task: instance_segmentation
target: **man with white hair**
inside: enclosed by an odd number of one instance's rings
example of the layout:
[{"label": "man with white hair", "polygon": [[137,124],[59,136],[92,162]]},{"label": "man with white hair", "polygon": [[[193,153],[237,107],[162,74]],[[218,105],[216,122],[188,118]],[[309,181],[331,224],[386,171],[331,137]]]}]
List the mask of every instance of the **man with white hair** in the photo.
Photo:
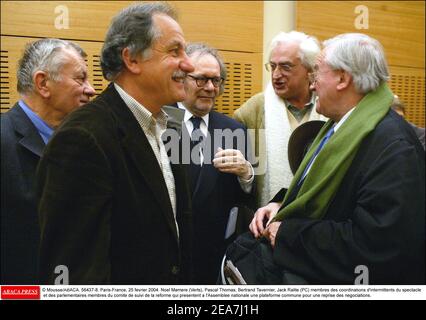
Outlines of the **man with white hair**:
[{"label": "man with white hair", "polygon": [[256,171],[256,198],[257,206],[265,206],[281,188],[288,188],[293,177],[287,157],[287,145],[292,132],[300,125],[310,120],[326,120],[315,111],[316,96],[310,89],[309,76],[320,48],[317,39],[300,32],[292,31],[288,33],[281,32],[272,39],[269,61],[265,66],[267,70],[271,72],[271,81],[264,92],[259,93],[252,97],[234,113],[235,119],[244,124],[248,128],[255,131],[254,147],[255,153],[259,160]]},{"label": "man with white hair", "polygon": [[[425,154],[417,138],[407,122],[390,109],[393,98],[393,94],[386,84],[389,74],[382,46],[377,40],[362,34],[343,34],[324,42],[324,49],[317,59],[312,78],[312,87],[318,94],[317,111],[330,118],[321,130],[301,164],[284,198],[271,203],[257,211],[250,227],[255,237],[263,236],[269,240],[273,250],[273,258],[276,265],[297,274],[312,284],[425,284]],[[265,218],[270,219],[267,225],[262,222]]]},{"label": "man with white hair", "polygon": [[1,279],[1,284],[33,284],[38,283],[37,274],[37,267],[38,245],[40,236],[35,195],[35,178],[36,168],[46,144],[56,128],[70,112],[85,104],[96,93],[88,81],[87,67],[85,61],[86,53],[75,43],[58,39],[43,39],[27,44],[19,63],[17,73],[17,88],[21,99],[7,112],[1,115]]}]

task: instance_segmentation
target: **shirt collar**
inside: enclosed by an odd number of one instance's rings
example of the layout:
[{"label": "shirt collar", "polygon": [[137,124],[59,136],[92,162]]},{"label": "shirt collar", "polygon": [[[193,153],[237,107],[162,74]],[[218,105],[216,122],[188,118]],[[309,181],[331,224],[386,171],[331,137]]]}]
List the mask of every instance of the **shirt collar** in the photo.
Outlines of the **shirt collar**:
[{"label": "shirt collar", "polygon": [[[183,104],[182,102],[179,102],[177,103],[179,108],[185,110],[184,121],[185,123],[190,120],[190,118],[194,116]],[[201,117],[204,122],[208,128],[209,120],[209,113],[207,113],[207,114],[202,117]]]},{"label": "shirt collar", "polygon": [[19,100],[19,105],[29,118],[36,128],[38,132],[46,145],[47,143],[51,137],[54,131],[54,129],[49,126],[46,122],[35,113],[33,112],[29,106],[27,106],[23,100]]},{"label": "shirt collar", "polygon": [[[316,95],[314,92],[311,92],[311,96],[310,99],[304,106],[301,110],[305,110],[304,111],[308,110],[314,106],[315,105]],[[288,109],[295,109],[299,111],[301,111],[300,110],[286,100],[284,100],[285,104],[286,105]]]},{"label": "shirt collar", "polygon": [[152,113],[141,104],[116,83],[114,83],[115,88],[123,100],[129,108],[143,128],[150,129],[154,125],[158,123],[161,129],[165,129],[167,126],[167,121],[168,117],[166,112],[163,110],[161,110],[157,117],[154,117]]},{"label": "shirt collar", "polygon": [[334,132],[336,132],[349,117],[352,112],[354,111],[355,107],[354,107],[348,111],[340,120],[340,121],[335,124],[334,128]]}]

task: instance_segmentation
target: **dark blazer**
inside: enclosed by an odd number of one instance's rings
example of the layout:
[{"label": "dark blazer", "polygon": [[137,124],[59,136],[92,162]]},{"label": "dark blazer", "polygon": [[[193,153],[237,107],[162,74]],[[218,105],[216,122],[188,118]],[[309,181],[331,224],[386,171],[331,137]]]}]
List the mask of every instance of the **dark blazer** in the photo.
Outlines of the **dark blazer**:
[{"label": "dark blazer", "polygon": [[391,110],[362,143],[323,220],[314,220],[289,217],[282,222],[277,234],[274,258],[277,264],[303,277],[311,284],[352,284],[360,274],[356,267],[364,264],[368,269],[369,284],[424,284],[425,278],[425,153],[414,132],[406,121]]},{"label": "dark blazer", "polygon": [[119,95],[111,83],[108,88],[93,101],[71,114],[53,136],[40,163],[37,174],[38,181],[39,211],[41,228],[40,273],[42,283],[53,283],[56,276],[54,270],[57,265],[68,266],[70,284],[132,284],[136,285],[151,284],[190,284],[191,222],[190,196],[187,178],[180,165],[172,165],[176,188],[179,237],[176,228],[167,189],[159,164],[145,135],[134,116]]},{"label": "dark blazer", "polygon": [[[246,149],[249,145],[245,139],[245,146],[237,145],[236,139],[230,141],[230,145],[225,146],[225,138],[220,141],[214,139],[214,129],[222,130],[229,129],[234,132],[239,128],[247,139],[245,127],[235,120],[217,112],[213,111],[209,113],[209,122],[208,129],[209,133],[212,138],[210,157],[204,152],[205,157],[198,181],[192,195],[192,202],[194,222],[194,253],[193,257],[194,265],[194,284],[215,284],[219,274],[221,261],[223,257],[228,241],[225,241],[225,233],[231,208],[238,206],[244,206],[249,205],[253,197],[252,194],[245,194],[241,188],[238,179],[236,175],[226,173],[222,173],[213,166],[212,159],[217,151],[217,147],[239,149],[247,158],[248,150]],[[183,133],[189,135],[185,126]]]},{"label": "dark blazer", "polygon": [[39,229],[34,186],[36,168],[45,145],[36,128],[17,102],[12,109],[1,115],[1,279],[0,284],[37,284],[37,258],[39,238]]}]

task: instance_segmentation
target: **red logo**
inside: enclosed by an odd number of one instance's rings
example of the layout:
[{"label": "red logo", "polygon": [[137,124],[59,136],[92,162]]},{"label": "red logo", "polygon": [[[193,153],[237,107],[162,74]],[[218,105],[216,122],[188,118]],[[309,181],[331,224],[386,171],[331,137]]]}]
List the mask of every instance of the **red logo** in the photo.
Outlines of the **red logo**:
[{"label": "red logo", "polygon": [[40,286],[1,286],[1,299],[36,299],[40,300]]}]

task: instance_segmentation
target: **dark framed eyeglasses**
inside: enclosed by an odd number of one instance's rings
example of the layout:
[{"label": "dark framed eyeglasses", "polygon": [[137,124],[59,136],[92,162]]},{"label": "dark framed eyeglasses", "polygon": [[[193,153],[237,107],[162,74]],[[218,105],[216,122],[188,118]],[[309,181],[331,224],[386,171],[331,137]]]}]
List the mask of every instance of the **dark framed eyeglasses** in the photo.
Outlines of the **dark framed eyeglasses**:
[{"label": "dark framed eyeglasses", "polygon": [[207,83],[210,80],[215,88],[217,88],[222,84],[223,80],[223,78],[217,77],[206,77],[200,76],[186,75],[189,77],[195,80],[197,86],[200,87],[204,87]]},{"label": "dark framed eyeglasses", "polygon": [[297,65],[288,62],[284,63],[280,63],[276,64],[276,63],[269,62],[265,64],[266,71],[273,72],[277,69],[277,67],[280,72],[284,72],[288,73],[292,71],[293,68],[297,66]]}]

